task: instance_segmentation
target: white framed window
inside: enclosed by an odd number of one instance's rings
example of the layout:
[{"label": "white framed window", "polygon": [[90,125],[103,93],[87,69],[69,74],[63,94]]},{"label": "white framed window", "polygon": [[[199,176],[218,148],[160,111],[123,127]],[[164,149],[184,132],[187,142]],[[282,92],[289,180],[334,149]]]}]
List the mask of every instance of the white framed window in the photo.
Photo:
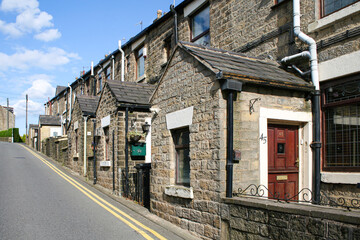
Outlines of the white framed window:
[{"label": "white framed window", "polygon": [[360,1],[358,0],[320,0],[321,2],[321,16],[324,17],[339,10],[348,6],[354,3]]},{"label": "white framed window", "polygon": [[189,143],[190,143],[189,132],[189,128],[180,128],[182,129],[173,130],[172,132],[174,143],[176,155],[176,184],[179,185],[190,186],[190,155],[189,157],[190,152]]},{"label": "white framed window", "polygon": [[145,72],[145,65],[144,50],[144,46],[141,46],[138,50],[137,49],[135,53],[136,59],[136,78],[140,78],[144,76]]},{"label": "white framed window", "polygon": [[198,11],[190,18],[191,26],[191,42],[192,42],[206,46],[210,46],[210,32],[209,34],[210,28],[210,12],[209,14],[210,9],[209,5],[206,5],[206,6],[202,8]]}]

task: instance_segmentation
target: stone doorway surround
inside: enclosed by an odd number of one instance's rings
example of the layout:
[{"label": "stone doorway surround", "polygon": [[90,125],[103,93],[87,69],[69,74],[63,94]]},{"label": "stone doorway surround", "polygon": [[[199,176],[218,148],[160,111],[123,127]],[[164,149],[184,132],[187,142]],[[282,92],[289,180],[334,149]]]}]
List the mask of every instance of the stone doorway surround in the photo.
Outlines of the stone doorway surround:
[{"label": "stone doorway surround", "polygon": [[[313,162],[312,151],[310,147],[312,140],[312,112],[300,112],[276,109],[260,108],[259,127],[259,138],[260,152],[259,156],[260,166],[260,184],[268,188],[268,151],[267,134],[268,124],[282,124],[299,126],[299,161],[300,159],[299,168],[299,189],[308,188],[312,191],[312,182]],[[299,196],[299,200],[301,200],[301,196]]]}]

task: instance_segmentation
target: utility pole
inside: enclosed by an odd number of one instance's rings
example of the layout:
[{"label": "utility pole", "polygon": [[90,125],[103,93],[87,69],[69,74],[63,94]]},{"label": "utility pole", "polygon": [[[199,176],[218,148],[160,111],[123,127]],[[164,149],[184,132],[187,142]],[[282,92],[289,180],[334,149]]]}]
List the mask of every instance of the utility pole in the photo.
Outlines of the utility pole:
[{"label": "utility pole", "polygon": [[9,98],[7,98],[7,129],[9,129]]},{"label": "utility pole", "polygon": [[26,124],[25,128],[26,126],[25,140],[26,142],[28,134],[27,133],[27,127],[28,123],[27,125],[28,115],[28,94],[26,94]]}]

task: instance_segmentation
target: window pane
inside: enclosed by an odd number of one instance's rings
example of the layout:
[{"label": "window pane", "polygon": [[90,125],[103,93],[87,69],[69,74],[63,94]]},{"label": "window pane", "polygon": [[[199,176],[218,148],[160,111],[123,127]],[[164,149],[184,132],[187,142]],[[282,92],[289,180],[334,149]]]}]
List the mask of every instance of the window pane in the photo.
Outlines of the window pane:
[{"label": "window pane", "polygon": [[209,6],[208,6],[192,18],[192,38],[194,38],[198,36],[209,29],[210,25],[209,10]]},{"label": "window pane", "polygon": [[190,168],[189,149],[180,149],[178,150],[177,151],[177,157],[178,161],[177,170],[177,183],[180,183],[188,185],[190,184]]},{"label": "window pane", "polygon": [[324,14],[325,15],[327,15],[336,11],[349,5],[358,1],[359,0],[323,0]]},{"label": "window pane", "polygon": [[210,36],[211,35],[207,34],[203,36],[196,41],[194,43],[205,46],[210,46]]},{"label": "window pane", "polygon": [[137,60],[137,78],[138,78],[144,75],[144,70],[145,66],[144,68],[145,63],[143,55],[143,47],[141,48],[137,51],[136,62]]},{"label": "window pane", "polygon": [[326,167],[359,167],[360,165],[360,104],[354,104],[356,105],[351,105],[331,108],[326,110],[325,115],[326,147],[325,145],[326,153]]}]

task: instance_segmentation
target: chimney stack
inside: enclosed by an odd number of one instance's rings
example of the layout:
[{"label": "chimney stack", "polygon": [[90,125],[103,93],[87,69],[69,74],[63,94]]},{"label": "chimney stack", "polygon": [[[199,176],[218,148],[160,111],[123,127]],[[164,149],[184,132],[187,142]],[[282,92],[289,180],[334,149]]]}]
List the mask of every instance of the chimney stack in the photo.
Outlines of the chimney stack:
[{"label": "chimney stack", "polygon": [[157,19],[160,19],[162,16],[162,10],[157,10]]}]

